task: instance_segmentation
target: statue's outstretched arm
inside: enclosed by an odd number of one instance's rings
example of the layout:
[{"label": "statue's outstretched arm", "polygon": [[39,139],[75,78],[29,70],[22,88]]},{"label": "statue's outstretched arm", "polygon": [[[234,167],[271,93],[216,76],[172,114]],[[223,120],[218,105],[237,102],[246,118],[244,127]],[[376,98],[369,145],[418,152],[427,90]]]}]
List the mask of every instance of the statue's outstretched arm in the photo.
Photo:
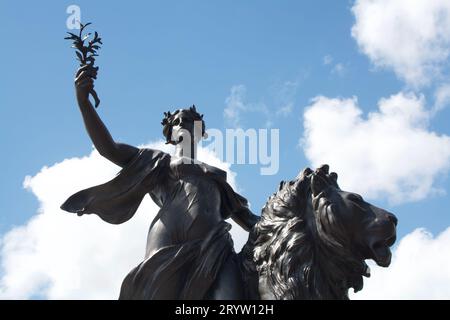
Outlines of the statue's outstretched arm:
[{"label": "statue's outstretched arm", "polygon": [[86,65],[77,70],[75,81],[76,96],[86,129],[95,147],[101,155],[114,163],[122,167],[126,166],[129,162],[138,152],[138,148],[125,144],[115,142],[93,106],[89,100],[89,93],[94,87],[94,79],[96,79],[98,67],[96,68]]}]

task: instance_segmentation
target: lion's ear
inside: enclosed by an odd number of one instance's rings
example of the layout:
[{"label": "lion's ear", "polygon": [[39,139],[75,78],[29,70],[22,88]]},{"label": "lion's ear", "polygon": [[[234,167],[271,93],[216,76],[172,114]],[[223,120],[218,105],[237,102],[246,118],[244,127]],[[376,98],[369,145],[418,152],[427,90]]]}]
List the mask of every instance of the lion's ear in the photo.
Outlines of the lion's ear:
[{"label": "lion's ear", "polygon": [[329,175],[334,181],[335,182],[337,183],[338,176],[337,173],[333,172],[332,171]]},{"label": "lion's ear", "polygon": [[306,168],[299,172],[299,173],[296,178],[296,180],[302,180],[306,177],[313,173],[313,171],[309,168],[308,167]]},{"label": "lion's ear", "polygon": [[315,196],[316,196],[328,187],[328,184],[326,180],[319,175],[318,174],[314,174],[312,177],[311,182],[311,189],[314,197]]}]

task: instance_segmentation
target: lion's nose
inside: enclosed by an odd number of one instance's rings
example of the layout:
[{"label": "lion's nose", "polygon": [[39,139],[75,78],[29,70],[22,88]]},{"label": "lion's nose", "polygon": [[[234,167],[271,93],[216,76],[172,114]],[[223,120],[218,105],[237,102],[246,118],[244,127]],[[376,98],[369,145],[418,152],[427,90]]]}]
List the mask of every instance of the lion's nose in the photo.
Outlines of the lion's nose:
[{"label": "lion's nose", "polygon": [[393,214],[389,213],[385,214],[387,215],[387,219],[392,222],[396,227],[398,222],[398,221],[397,217]]}]

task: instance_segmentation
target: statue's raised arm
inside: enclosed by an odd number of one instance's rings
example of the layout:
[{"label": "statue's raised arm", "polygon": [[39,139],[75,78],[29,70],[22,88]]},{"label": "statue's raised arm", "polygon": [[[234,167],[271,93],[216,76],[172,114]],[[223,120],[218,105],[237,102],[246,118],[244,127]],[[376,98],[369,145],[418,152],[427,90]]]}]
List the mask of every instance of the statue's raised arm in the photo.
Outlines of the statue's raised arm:
[{"label": "statue's raised arm", "polygon": [[75,78],[75,84],[76,96],[87,132],[98,152],[104,157],[116,164],[122,167],[126,166],[133,157],[135,157],[139,150],[138,148],[125,144],[115,142],[105,125],[100,118],[91,102],[89,100],[89,94],[93,91],[94,85],[94,80],[97,76],[98,68],[91,65],[84,65],[78,69]]}]

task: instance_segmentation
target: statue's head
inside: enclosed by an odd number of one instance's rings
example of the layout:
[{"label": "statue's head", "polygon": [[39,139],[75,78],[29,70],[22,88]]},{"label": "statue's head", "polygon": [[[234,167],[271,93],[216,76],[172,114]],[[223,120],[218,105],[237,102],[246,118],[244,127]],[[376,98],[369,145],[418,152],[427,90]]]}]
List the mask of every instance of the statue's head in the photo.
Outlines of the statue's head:
[{"label": "statue's head", "polygon": [[177,144],[182,141],[183,137],[188,133],[190,136],[192,141],[198,142],[202,137],[206,137],[205,128],[205,123],[203,119],[203,115],[197,112],[195,105],[187,109],[179,109],[172,113],[169,111],[164,113],[164,117],[161,123],[163,126],[163,134],[166,139],[166,144]]}]

